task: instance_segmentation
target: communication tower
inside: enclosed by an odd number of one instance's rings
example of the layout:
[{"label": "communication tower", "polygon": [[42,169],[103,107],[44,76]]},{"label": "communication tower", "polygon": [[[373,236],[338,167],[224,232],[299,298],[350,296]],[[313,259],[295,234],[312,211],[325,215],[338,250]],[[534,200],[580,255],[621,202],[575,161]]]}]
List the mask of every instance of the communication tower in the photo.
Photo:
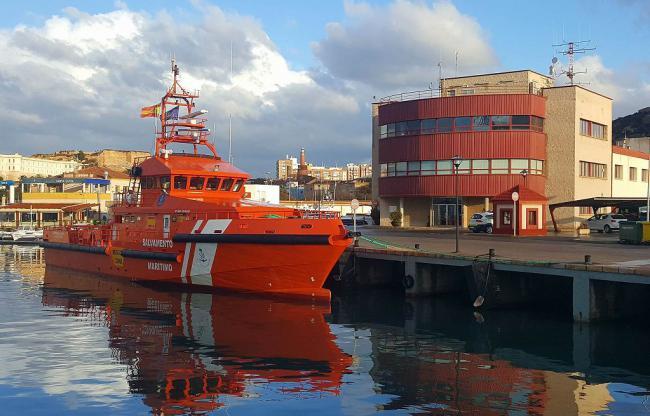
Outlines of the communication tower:
[{"label": "communication tower", "polygon": [[[574,79],[575,75],[580,74],[587,73],[587,70],[581,71],[574,70],[575,54],[583,54],[589,51],[595,50],[597,48],[591,48],[580,45],[587,45],[591,40],[583,40],[581,41],[571,41],[552,45],[554,48],[563,48],[557,51],[557,53],[567,56],[568,62],[568,66],[566,69],[560,68],[560,75],[566,75],[569,79],[570,85],[574,85]],[[557,76],[557,72],[556,68],[559,60],[554,56],[549,70],[549,74],[554,77]]]}]

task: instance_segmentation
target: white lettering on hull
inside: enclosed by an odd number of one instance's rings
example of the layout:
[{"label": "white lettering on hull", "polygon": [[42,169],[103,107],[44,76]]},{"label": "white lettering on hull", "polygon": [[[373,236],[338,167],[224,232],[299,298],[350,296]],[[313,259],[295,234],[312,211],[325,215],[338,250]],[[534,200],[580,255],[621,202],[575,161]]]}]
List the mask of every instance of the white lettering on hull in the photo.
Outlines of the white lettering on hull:
[{"label": "white lettering on hull", "polygon": [[165,248],[170,248],[174,245],[172,240],[158,239],[142,239],[142,246],[144,247]]},{"label": "white lettering on hull", "polygon": [[148,262],[147,265],[148,270],[157,271],[172,272],[173,270],[172,264],[161,263],[155,262]]}]

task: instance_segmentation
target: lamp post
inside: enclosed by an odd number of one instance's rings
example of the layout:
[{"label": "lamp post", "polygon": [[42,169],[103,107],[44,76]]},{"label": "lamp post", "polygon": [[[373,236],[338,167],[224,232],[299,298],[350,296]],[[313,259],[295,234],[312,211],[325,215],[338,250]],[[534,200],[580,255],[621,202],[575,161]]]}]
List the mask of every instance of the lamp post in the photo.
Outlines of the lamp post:
[{"label": "lamp post", "polygon": [[455,207],[455,253],[459,253],[459,221],[460,217],[459,212],[459,174],[458,169],[462,162],[462,159],[459,155],[455,155],[452,160],[454,166],[455,178],[455,196],[456,200]]},{"label": "lamp post", "polygon": [[521,171],[520,172],[524,180],[524,187],[528,188],[527,187],[527,179],[528,171],[529,170],[525,169]]},{"label": "lamp post", "polygon": [[650,156],[648,156],[648,163],[646,176],[647,186],[647,192],[646,211],[646,217],[645,221],[647,222],[650,221]]}]

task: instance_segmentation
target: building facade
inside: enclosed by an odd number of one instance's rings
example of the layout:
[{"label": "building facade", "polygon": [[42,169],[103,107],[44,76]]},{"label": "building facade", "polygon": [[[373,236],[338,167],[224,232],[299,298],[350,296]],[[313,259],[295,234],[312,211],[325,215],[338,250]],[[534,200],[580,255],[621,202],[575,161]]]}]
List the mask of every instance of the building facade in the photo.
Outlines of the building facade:
[{"label": "building facade", "polygon": [[40,176],[44,177],[60,175],[67,172],[75,171],[81,167],[80,162],[67,160],[66,161],[27,157],[17,154],[10,155],[4,154],[0,154],[0,176],[6,180],[18,180],[23,176],[27,177]]},{"label": "building facade", "polygon": [[301,148],[299,159],[287,155],[285,159],[276,160],[276,174],[278,179],[285,180],[296,180],[309,177],[324,181],[345,181],[363,178],[369,178],[372,174],[372,164],[359,164],[349,163],[342,167],[336,167],[316,166],[307,162],[304,148]]},{"label": "building facade", "polygon": [[[403,226],[437,226],[454,225],[458,220],[464,227],[473,213],[491,209],[491,197],[515,186],[522,186],[548,198],[549,204],[596,196],[613,196],[611,173],[614,151],[611,143],[612,99],[579,86],[553,87],[553,79],[531,71],[516,71],[503,73],[443,79],[439,90],[397,95],[385,98],[373,106],[373,198],[379,201],[382,225],[390,225],[390,212],[401,211]],[[574,229],[591,213],[579,208],[562,208],[555,212],[560,228]],[[457,193],[462,202],[460,211],[456,212],[455,198]],[[459,159],[457,171],[454,164],[455,156]],[[640,190],[630,189],[626,193],[635,193]]]}]

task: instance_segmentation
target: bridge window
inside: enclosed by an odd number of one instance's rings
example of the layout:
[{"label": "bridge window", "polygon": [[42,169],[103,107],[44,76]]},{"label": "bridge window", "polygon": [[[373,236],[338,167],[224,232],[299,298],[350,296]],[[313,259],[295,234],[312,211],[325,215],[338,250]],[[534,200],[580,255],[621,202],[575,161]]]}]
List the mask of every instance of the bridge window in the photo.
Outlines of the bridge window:
[{"label": "bridge window", "polygon": [[234,182],[234,179],[232,178],[227,178],[222,181],[220,189],[222,191],[228,191],[231,189]]},{"label": "bridge window", "polygon": [[204,185],[205,179],[204,177],[192,177],[190,180],[190,184],[189,189],[192,190],[202,190]]},{"label": "bridge window", "polygon": [[152,189],[156,188],[156,177],[146,176],[141,178],[141,185],[142,189]]},{"label": "bridge window", "polygon": [[244,180],[242,179],[239,180],[238,179],[234,186],[232,190],[234,192],[238,192],[241,188],[244,182]]},{"label": "bridge window", "polygon": [[161,176],[160,179],[160,188],[168,191],[170,188],[170,176]]},{"label": "bridge window", "polygon": [[174,176],[174,189],[181,190],[185,190],[187,187],[187,177],[185,176]]},{"label": "bridge window", "polygon": [[206,185],[206,189],[211,191],[215,191],[219,189],[219,186],[220,178],[216,177],[208,177]]}]

